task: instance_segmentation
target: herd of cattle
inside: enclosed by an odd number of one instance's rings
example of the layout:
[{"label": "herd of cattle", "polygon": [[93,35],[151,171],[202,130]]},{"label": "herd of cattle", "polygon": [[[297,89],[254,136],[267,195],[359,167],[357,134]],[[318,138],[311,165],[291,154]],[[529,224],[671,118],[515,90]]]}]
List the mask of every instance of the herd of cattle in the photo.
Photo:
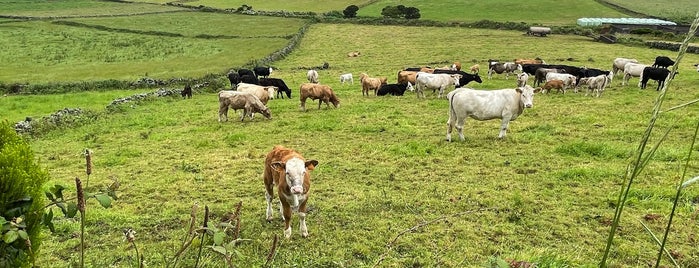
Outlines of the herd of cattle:
[{"label": "herd of cattle", "polygon": [[[639,87],[644,89],[649,79],[658,81],[658,91],[670,72],[667,68],[675,63],[669,57],[659,56],[651,66],[640,63],[636,59],[616,58],[613,62],[611,71],[564,65],[550,65],[539,59],[518,59],[511,62],[488,60],[488,80],[496,74],[504,74],[506,80],[511,75],[516,76],[514,88],[494,90],[478,90],[464,87],[471,82],[483,83],[479,73],[480,67],[477,63],[469,68],[470,74],[461,70],[461,64],[457,62],[449,66],[434,69],[426,67],[410,68],[398,71],[395,84],[389,84],[386,77],[371,77],[365,73],[358,75],[363,96],[370,96],[370,91],[379,96],[391,95],[402,96],[407,91],[415,91],[418,98],[425,97],[424,91],[430,89],[441,98],[447,88],[455,87],[445,96],[449,103],[446,140],[450,141],[453,127],[457,129],[460,140],[464,140],[463,128],[466,118],[481,120],[502,119],[499,138],[504,138],[510,121],[514,120],[523,113],[524,109],[533,107],[533,97],[536,92],[547,93],[552,90],[564,93],[569,89],[587,88],[586,92],[599,97],[615,75],[623,74],[622,85],[626,85],[631,77],[639,77]],[[319,163],[315,160],[307,160],[297,151],[277,145],[269,152],[265,160],[264,173],[267,206],[266,219],[272,221],[272,203],[275,185],[280,202],[280,211],[284,220],[284,234],[288,239],[291,235],[290,219],[293,211],[299,212],[301,236],[308,237],[308,230],[305,222],[306,206],[310,184],[310,173]],[[282,79],[269,77],[273,70],[268,67],[257,67],[252,70],[242,69],[227,74],[232,89],[218,91],[219,107],[219,122],[227,120],[228,109],[243,110],[240,120],[244,120],[246,116],[253,118],[256,112],[271,120],[271,111],[266,105],[271,98],[292,98],[292,91]],[[300,109],[304,111],[306,99],[318,100],[318,110],[324,102],[328,106],[339,107],[340,102],[330,86],[320,84],[317,70],[309,70],[306,77],[309,82],[299,85]],[[353,73],[340,74],[340,84],[354,84]],[[182,93],[183,97],[191,97],[191,87],[186,86]],[[699,64],[694,64],[699,71]]]}]

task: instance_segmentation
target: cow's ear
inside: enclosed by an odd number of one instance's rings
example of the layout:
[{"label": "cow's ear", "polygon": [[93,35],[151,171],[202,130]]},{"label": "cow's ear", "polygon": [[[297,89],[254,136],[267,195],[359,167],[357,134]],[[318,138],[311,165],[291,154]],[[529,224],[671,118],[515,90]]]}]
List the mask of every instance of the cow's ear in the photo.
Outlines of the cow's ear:
[{"label": "cow's ear", "polygon": [[316,160],[309,160],[305,162],[305,167],[309,170],[314,170],[314,168],[320,163]]},{"label": "cow's ear", "polygon": [[284,163],[279,161],[275,161],[270,164],[270,167],[276,171],[283,171],[285,167],[285,165]]},{"label": "cow's ear", "polygon": [[523,91],[521,87],[517,87],[516,90],[518,93],[522,93]]}]

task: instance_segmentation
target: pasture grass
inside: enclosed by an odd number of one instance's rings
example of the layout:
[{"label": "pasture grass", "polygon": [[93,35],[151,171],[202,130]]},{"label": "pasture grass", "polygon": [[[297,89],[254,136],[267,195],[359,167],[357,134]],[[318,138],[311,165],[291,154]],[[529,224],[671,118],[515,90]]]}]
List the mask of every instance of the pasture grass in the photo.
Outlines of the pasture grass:
[{"label": "pasture grass", "polygon": [[358,11],[357,16],[381,17],[381,11],[386,6],[404,5],[418,8],[421,15],[420,19],[425,19],[439,21],[455,21],[474,22],[484,20],[504,22],[522,22],[546,25],[575,25],[578,18],[587,17],[629,17],[623,13],[605,6],[595,1],[577,1],[574,8],[567,2],[551,0],[529,1],[510,1],[506,0],[476,1],[462,1],[458,2],[442,1],[425,1],[411,0],[407,1],[387,0],[382,0],[362,8]]},{"label": "pasture grass", "polygon": [[[310,0],[295,0],[291,1],[277,0],[196,0],[184,2],[186,5],[197,6],[201,5],[223,9],[236,9],[244,4],[251,6],[254,10],[275,11],[283,10],[287,11],[304,12],[315,12],[319,13],[333,11],[341,11],[350,5],[355,5],[360,6],[372,2],[367,0],[330,0],[324,1],[320,5],[318,1]],[[146,0],[149,1],[162,2],[159,0]]]},{"label": "pasture grass", "polygon": [[[466,141],[445,142],[448,102],[427,91],[427,99],[417,99],[412,92],[400,97],[362,97],[359,84],[340,86],[338,74],[366,72],[373,76],[387,76],[392,84],[399,69],[411,66],[447,64],[456,61],[485,64],[486,59],[543,58],[548,62],[608,69],[616,56],[634,57],[645,63],[666,51],[597,43],[580,36],[527,37],[518,32],[469,29],[319,24],[311,26],[297,50],[274,65],[280,68],[272,76],[283,78],[293,91],[293,99],[271,99],[272,121],[259,117],[239,123],[231,110],[229,122],[217,123],[217,99],[214,93],[197,94],[191,99],[170,98],[139,104],[88,125],[52,132],[31,142],[40,162],[50,171],[53,183],[68,185],[83,174],[82,149],[93,149],[92,191],[105,187],[117,178],[121,183],[120,198],[107,211],[88,203],[86,262],[91,266],[126,266],[133,262],[131,250],[120,235],[123,228],[134,228],[147,264],[161,267],[179,246],[192,204],[208,205],[217,220],[242,200],[241,238],[249,239],[238,246],[234,262],[240,266],[262,267],[274,236],[282,234],[282,225],[275,205],[275,222],[265,223],[262,178],[264,156],[277,143],[299,150],[307,158],[321,162],[313,172],[308,222],[310,238],[300,238],[297,218],[294,214],[292,240],[281,240],[271,266],[328,267],[369,267],[381,260],[381,266],[453,267],[482,266],[501,259],[535,262],[542,267],[595,267],[600,259],[623,172],[645,126],[657,93],[653,89],[639,90],[633,86],[622,87],[616,78],[601,98],[584,97],[582,93],[536,95],[533,107],[510,124],[507,139],[496,139],[500,122],[466,120]],[[668,215],[674,184],[681,171],[687,137],[692,137],[697,111],[691,108],[664,113],[657,129],[674,128],[637,183],[628,205],[612,257],[612,266],[638,267],[655,258],[655,246],[639,223],[649,213]],[[699,266],[699,253],[692,239],[696,234],[696,208],[699,189],[690,188],[682,195],[669,246],[683,255],[679,263],[686,267]],[[77,225],[73,220],[57,220],[58,233],[46,237],[39,263],[66,267],[77,258],[75,232]],[[298,87],[305,79],[306,66],[317,66],[326,60],[331,68],[319,71],[321,83],[332,86],[342,102],[338,110],[307,102],[307,112],[299,112]],[[687,54],[665,102],[667,108],[699,97],[691,65],[699,56]],[[498,75],[489,81],[483,72],[484,84],[468,84],[481,89],[511,87],[515,82]],[[216,254],[206,250],[203,260],[206,266],[224,267]],[[193,265],[195,253],[189,251],[181,262],[183,266]],[[656,233],[663,228],[663,221],[647,221]],[[346,52],[360,50],[362,56],[348,59]]]},{"label": "pasture grass", "polygon": [[699,9],[699,4],[697,1],[687,0],[681,0],[669,2],[657,1],[653,1],[631,0],[627,1],[617,0],[604,0],[606,1],[629,9],[634,11],[653,16],[662,18],[666,18],[679,23],[686,24],[690,24],[696,13]]},{"label": "pasture grass", "polygon": [[140,3],[123,3],[115,1],[75,0],[36,0],[0,0],[0,4],[3,8],[0,11],[0,16],[14,16],[40,18],[72,17],[91,16],[104,16],[127,15],[178,11],[183,9],[178,7]]}]

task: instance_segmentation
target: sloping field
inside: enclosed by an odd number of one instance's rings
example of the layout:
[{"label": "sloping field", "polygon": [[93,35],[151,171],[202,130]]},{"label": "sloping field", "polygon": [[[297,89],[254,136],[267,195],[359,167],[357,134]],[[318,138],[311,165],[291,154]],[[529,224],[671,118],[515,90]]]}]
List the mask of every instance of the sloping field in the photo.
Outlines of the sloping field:
[{"label": "sloping field", "polygon": [[[366,0],[334,0],[322,1],[322,3],[312,0],[294,0],[292,1],[276,0],[196,0],[183,2],[184,4],[192,6],[197,6],[201,5],[223,9],[236,9],[244,4],[250,6],[255,10],[276,11],[281,10],[301,12],[308,12],[306,11],[321,13],[335,10],[340,11],[344,10],[347,6],[352,5],[360,6],[369,2],[371,2]],[[169,2],[171,1],[157,0],[140,0],[136,2],[151,2],[162,3]]]},{"label": "sloping field", "polygon": [[40,0],[36,1],[32,0],[0,0],[1,9],[0,10],[0,16],[50,17],[69,17],[92,16],[103,16],[126,15],[147,13],[168,12],[182,10],[181,8],[168,6],[139,3],[121,3],[113,1],[77,0]]},{"label": "sloping field", "polygon": [[604,0],[606,1],[629,9],[634,11],[653,16],[674,20],[681,19],[685,21],[685,23],[691,22],[699,10],[699,2],[691,0],[679,0],[670,2],[662,1],[624,0]]},{"label": "sloping field", "polygon": [[[428,91],[426,99],[416,99],[412,92],[400,97],[362,97],[358,81],[359,72],[388,77],[392,84],[397,71],[408,66],[447,64],[454,61],[483,64],[489,58],[543,57],[548,62],[608,69],[614,56],[634,57],[647,63],[657,55],[672,55],[665,51],[597,43],[578,36],[525,37],[520,32],[445,28],[341,25],[312,25],[297,51],[273,65],[279,68],[272,76],[283,78],[293,91],[293,99],[271,99],[272,121],[257,116],[253,121],[238,122],[231,110],[229,122],[217,123],[217,96],[213,93],[198,93],[190,100],[175,98],[133,105],[93,124],[52,133],[31,143],[41,163],[49,169],[54,182],[70,186],[76,176],[84,178],[84,159],[79,152],[88,147],[94,150],[94,166],[88,191],[100,190],[117,178],[121,183],[119,198],[110,209],[100,209],[96,203],[88,203],[87,236],[87,263],[92,267],[127,266],[134,263],[133,248],[123,242],[122,229],[131,227],[138,233],[136,242],[150,267],[164,267],[182,244],[192,204],[208,205],[215,223],[242,201],[240,238],[247,239],[237,246],[232,263],[244,267],[263,267],[274,236],[283,234],[275,205],[275,221],[266,224],[264,217],[265,204],[261,176],[265,154],[277,143],[296,149],[321,163],[313,172],[308,223],[310,238],[300,238],[297,218],[294,214],[292,240],[282,239],[271,262],[274,267],[369,267],[381,261],[381,267],[482,267],[496,258],[537,263],[539,267],[595,267],[600,260],[624,170],[646,124],[657,92],[620,86],[617,78],[600,99],[577,93],[536,95],[533,107],[510,125],[506,140],[495,140],[500,121],[466,121],[466,142],[444,142],[448,103]],[[675,127],[633,188],[612,256],[614,266],[640,267],[656,257],[655,245],[638,222],[643,220],[657,235],[663,229],[696,122],[697,110],[693,108],[663,113],[657,128]],[[689,188],[682,195],[668,246],[681,254],[680,264],[685,267],[699,266],[699,252],[692,238],[696,236],[696,204],[699,188]],[[316,66],[328,61],[330,69],[320,71],[320,81],[333,87],[341,100],[339,109],[317,109],[315,102],[307,104],[308,112],[299,112],[298,87],[305,79],[306,66]],[[47,237],[39,264],[65,267],[77,259],[76,221],[57,220],[58,233]],[[699,61],[698,55],[687,55],[664,105],[669,107],[699,98],[690,62]],[[489,81],[482,71],[483,83],[468,86],[489,89],[511,87],[515,82],[498,75]],[[219,255],[205,248],[202,263],[208,267],[225,267]],[[340,85],[337,76],[348,71],[355,75],[355,85]],[[181,257],[181,266],[192,266],[197,252],[192,248]],[[347,51],[362,51],[358,58],[346,58]],[[695,160],[691,160],[689,174],[697,173]],[[645,215],[660,215],[658,220],[644,220]]]}]

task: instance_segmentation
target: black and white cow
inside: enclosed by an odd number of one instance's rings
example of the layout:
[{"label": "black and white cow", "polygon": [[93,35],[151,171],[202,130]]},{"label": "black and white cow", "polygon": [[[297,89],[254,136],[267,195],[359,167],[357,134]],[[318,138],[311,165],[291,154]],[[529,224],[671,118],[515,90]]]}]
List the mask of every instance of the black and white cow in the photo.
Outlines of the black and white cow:
[{"label": "black and white cow", "polygon": [[664,56],[657,56],[654,63],[651,67],[659,67],[666,68],[675,64],[675,62],[668,57]]},{"label": "black and white cow", "polygon": [[500,74],[505,73],[506,77],[508,80],[511,73],[515,73],[515,71],[522,71],[522,65],[514,63],[515,62],[491,62],[489,63],[490,65],[488,71],[488,78],[490,79],[492,78],[492,74],[495,73]]},{"label": "black and white cow", "polygon": [[378,90],[377,95],[380,96],[390,95],[397,96],[403,96],[405,91],[407,90],[412,91],[414,91],[413,85],[409,82],[408,82],[404,84],[386,84],[381,86]]},{"label": "black and white cow", "polygon": [[663,86],[666,79],[670,72],[667,68],[646,67],[643,71],[641,78],[641,89],[645,89],[647,84],[648,80],[654,80],[658,82],[658,86],[657,86],[656,90],[659,90]]},{"label": "black and white cow", "polygon": [[239,76],[241,77],[245,75],[248,75],[255,76],[254,72],[252,70],[246,69],[240,69],[237,71]]},{"label": "black and white cow", "polygon": [[463,87],[464,86],[473,81],[477,82],[478,83],[482,83],[482,79],[481,78],[477,73],[473,74],[468,73],[461,71],[451,70],[435,69],[433,74],[438,74],[443,73],[453,75],[453,74],[457,74],[461,75],[460,79],[459,80],[459,85]]},{"label": "black and white cow", "polygon": [[276,78],[260,78],[258,83],[262,86],[274,86],[278,88],[277,93],[277,97],[281,96],[282,100],[284,98],[284,94],[282,93],[286,93],[287,96],[290,100],[291,96],[291,90],[285,83],[282,79]]},{"label": "black and white cow", "polygon": [[604,75],[606,76],[612,73],[612,78],[615,73],[614,72],[606,71],[598,69],[590,68],[582,67],[584,68],[581,68],[577,76],[576,84],[579,83],[579,82],[581,78],[590,77],[595,77],[600,75]]},{"label": "black and white cow", "polygon": [[254,67],[253,70],[255,74],[258,78],[261,77],[267,78],[272,72],[274,70],[270,67]]}]

